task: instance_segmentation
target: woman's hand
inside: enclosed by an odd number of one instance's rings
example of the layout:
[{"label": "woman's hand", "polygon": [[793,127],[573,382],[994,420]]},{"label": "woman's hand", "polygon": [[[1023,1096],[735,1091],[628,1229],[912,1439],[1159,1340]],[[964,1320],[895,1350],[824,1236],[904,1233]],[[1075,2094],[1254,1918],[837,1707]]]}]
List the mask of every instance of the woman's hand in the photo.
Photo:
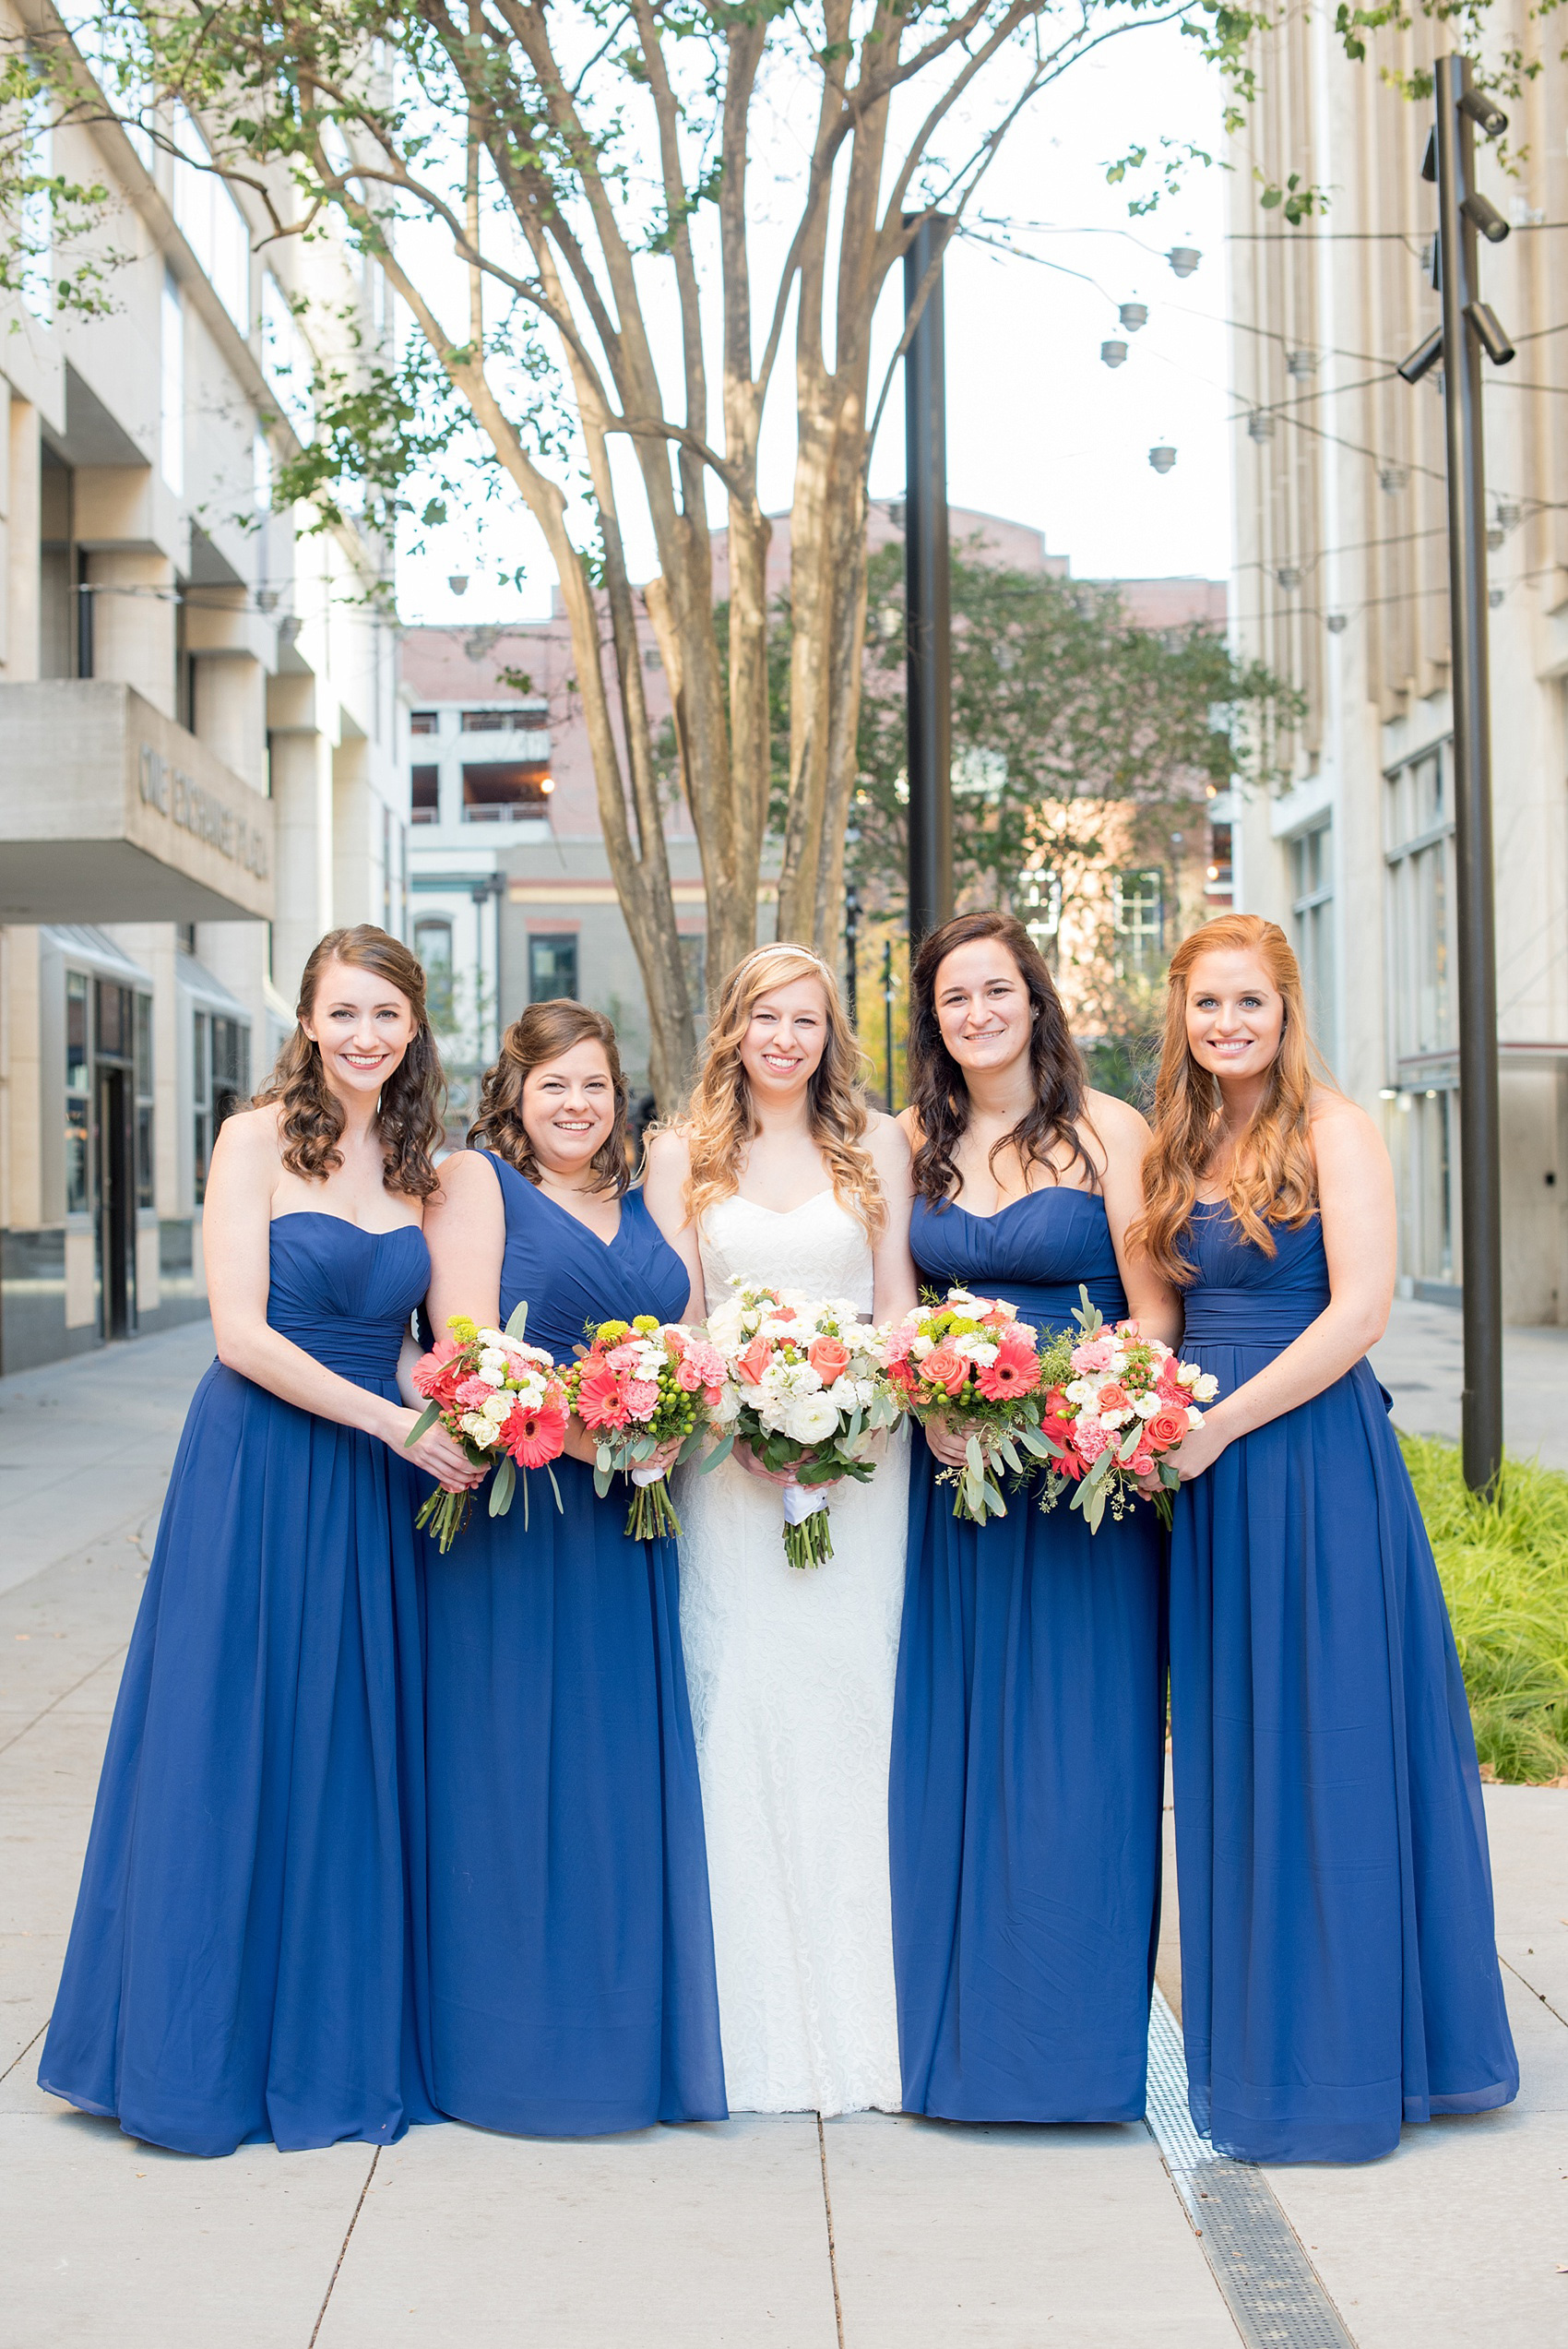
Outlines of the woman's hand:
[{"label": "woman's hand", "polygon": [[1182,1482],[1191,1481],[1206,1471],[1228,1447],[1230,1438],[1216,1422],[1214,1413],[1206,1415],[1202,1425],[1191,1432],[1175,1450],[1168,1455]]},{"label": "woman's hand", "polygon": [[666,1476],[674,1466],[684,1440],[683,1437],[677,1435],[670,1437],[654,1451],[646,1461],[639,1464],[645,1471],[655,1471]]},{"label": "woman's hand", "polygon": [[422,1414],[408,1407],[394,1407],[391,1415],[392,1424],[386,1437],[388,1445],[417,1468],[434,1478],[448,1492],[476,1489],[489,1472],[485,1467],[475,1466],[458,1445],[439,1424],[434,1424],[410,1446],[406,1439]]},{"label": "woman's hand", "polygon": [[797,1485],[799,1482],[796,1465],[792,1464],[778,1471],[766,1469],[749,1442],[738,1438],[732,1455],[746,1473],[763,1483],[780,1488]]},{"label": "woman's hand", "polygon": [[568,1418],[564,1445],[564,1455],[592,1468],[597,1465],[598,1438],[574,1413]]},{"label": "woman's hand", "polygon": [[[964,1467],[968,1457],[968,1437],[945,1417],[938,1415],[926,1422],[924,1431],[929,1449],[945,1467]],[[985,1438],[982,1434],[980,1440],[982,1454],[990,1465]]]}]

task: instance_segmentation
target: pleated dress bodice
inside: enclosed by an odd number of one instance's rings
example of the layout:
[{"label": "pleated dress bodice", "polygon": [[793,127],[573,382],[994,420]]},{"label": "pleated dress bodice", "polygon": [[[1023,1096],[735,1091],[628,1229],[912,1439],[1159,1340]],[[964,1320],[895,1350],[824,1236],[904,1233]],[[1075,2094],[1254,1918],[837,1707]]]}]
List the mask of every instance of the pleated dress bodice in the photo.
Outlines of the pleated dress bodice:
[{"label": "pleated dress bodice", "polygon": [[483,1151],[501,1186],[505,1213],[505,1234],[501,1272],[501,1310],[503,1325],[524,1297],[529,1302],[526,1337],[562,1362],[569,1362],[590,1324],[645,1314],[673,1322],[683,1315],[691,1284],[684,1264],[658,1230],[639,1189],[623,1195],[618,1229],[606,1243],[494,1152]]},{"label": "pleated dress bodice", "polygon": [[1127,1307],[1103,1200],[1097,1193],[1046,1185],[989,1216],[974,1215],[956,1202],[916,1200],[911,1220],[910,1246],[922,1284],[940,1292],[956,1285],[1013,1304],[1021,1319],[1039,1330],[1067,1329],[1081,1304],[1080,1283],[1109,1322],[1124,1318]]},{"label": "pleated dress bodice", "polygon": [[402,1338],[429,1282],[430,1258],[422,1230],[411,1224],[374,1233],[329,1213],[303,1210],[273,1220],[269,1234],[269,1289],[267,1316],[269,1326],[330,1369],[369,1389],[390,1396],[397,1393],[397,1370]]}]

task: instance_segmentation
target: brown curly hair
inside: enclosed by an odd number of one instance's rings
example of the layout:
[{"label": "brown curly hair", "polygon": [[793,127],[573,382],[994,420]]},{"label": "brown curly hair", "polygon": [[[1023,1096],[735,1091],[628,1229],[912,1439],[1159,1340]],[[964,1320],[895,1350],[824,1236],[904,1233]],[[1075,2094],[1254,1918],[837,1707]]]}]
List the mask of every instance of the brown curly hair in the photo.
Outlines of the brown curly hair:
[{"label": "brown curly hair", "polygon": [[[416,1019],[416,1031],[396,1069],[382,1089],[375,1123],[384,1149],[384,1184],[388,1190],[424,1199],[439,1187],[431,1153],[441,1138],[445,1088],[442,1067],[428,1021],[423,968],[406,946],[372,924],[328,932],[313,949],[301,974],[297,1020],[311,1018],[323,974],[332,962],[368,971],[406,998]],[[306,1180],[324,1179],[344,1163],[338,1145],[345,1124],[344,1110],[327,1082],[319,1048],[301,1024],[284,1044],[267,1084],[252,1098],[249,1107],[281,1104],[282,1164]]]},{"label": "brown curly hair", "polygon": [[632,1183],[625,1146],[626,1091],[614,1027],[606,1016],[574,999],[559,998],[532,1004],[505,1030],[498,1059],[484,1078],[477,1115],[467,1136],[469,1146],[492,1149],[529,1181],[539,1181],[538,1164],[522,1119],[522,1097],[527,1078],[534,1069],[555,1060],[582,1042],[596,1041],[604,1052],[613,1090],[616,1115],[611,1135],[590,1162],[599,1178],[593,1188],[622,1196]]},{"label": "brown curly hair", "polygon": [[724,981],[688,1113],[678,1127],[687,1140],[690,1161],[686,1211],[697,1223],[707,1207],[737,1192],[741,1161],[755,1129],[740,1050],[756,1001],[768,988],[811,975],[821,983],[826,1005],[826,1040],[809,1088],[809,1132],[828,1169],[835,1196],[875,1241],[885,1221],[885,1207],[873,1158],[863,1140],[869,1119],[858,1085],[861,1055],[832,972],[812,948],[784,943],[755,949]]},{"label": "brown curly hair", "polygon": [[1080,1124],[1094,1131],[1087,1112],[1087,1075],[1047,964],[1025,927],[1014,916],[993,910],[957,915],[926,936],[916,956],[909,980],[909,1066],[910,1103],[919,1124],[920,1139],[910,1169],[915,1191],[932,1204],[945,1199],[956,1186],[955,1151],[969,1123],[969,1096],[962,1070],[943,1040],[935,1000],[939,966],[956,949],[977,941],[994,940],[1004,947],[1017,967],[1032,1005],[1030,1062],[1035,1099],[1024,1117],[988,1153],[992,1171],[999,1152],[1015,1147],[1028,1179],[1033,1164],[1050,1164],[1054,1151],[1064,1143],[1072,1153],[1066,1171],[1081,1163],[1088,1189],[1099,1189],[1099,1174],[1082,1139]]},{"label": "brown curly hair", "polygon": [[1201,1180],[1221,1135],[1222,1111],[1217,1079],[1194,1060],[1187,1039],[1188,981],[1193,966],[1205,953],[1241,951],[1256,955],[1284,1003],[1284,1021],[1279,1047],[1257,1108],[1236,1149],[1224,1195],[1240,1233],[1269,1257],[1277,1252],[1269,1226],[1300,1229],[1317,1208],[1316,1170],[1310,1139],[1313,1092],[1332,1081],[1311,1038],[1299,963],[1280,927],[1256,915],[1232,914],[1215,919],[1181,940],[1170,965],[1164,1040],[1155,1103],[1153,1139],[1143,1166],[1144,1212],[1127,1233],[1126,1245],[1142,1250],[1153,1269],[1170,1282],[1184,1286],[1195,1276],[1182,1245]]}]

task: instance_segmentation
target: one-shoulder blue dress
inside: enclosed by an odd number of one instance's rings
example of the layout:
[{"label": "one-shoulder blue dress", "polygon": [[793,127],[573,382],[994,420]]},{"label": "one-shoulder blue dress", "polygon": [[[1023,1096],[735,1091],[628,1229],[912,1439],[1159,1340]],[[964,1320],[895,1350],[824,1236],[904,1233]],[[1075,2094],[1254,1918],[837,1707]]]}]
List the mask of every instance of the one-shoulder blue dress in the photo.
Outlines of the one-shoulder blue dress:
[{"label": "one-shoulder blue dress", "polygon": [[[1396,2146],[1402,2121],[1492,2109],[1513,2100],[1519,2081],[1497,1962],[1487,1835],[1466,1690],[1428,1538],[1380,1388],[1365,1359],[1314,1398],[1234,1441],[1178,1498],[1171,1546],[1171,1709],[1185,2045],[1194,2122],[1221,2152],[1262,2162],[1365,2161]],[[1320,1221],[1273,1229],[1273,1258],[1244,1238],[1225,1206],[1198,1204],[1185,1242],[1197,1276],[1186,1292],[1183,1351],[1233,1393],[1301,1333],[1330,1302]]]},{"label": "one-shoulder blue dress", "polygon": [[[1043,1515],[1039,1477],[1008,1499],[1008,1515],[981,1528],[957,1520],[928,1446],[917,1440],[911,1462],[907,1588],[898,1664],[890,1795],[894,1933],[905,2108],[968,2121],[1127,2121],[1144,2112],[1148,2016],[1158,1910],[1164,1730],[1161,1534],[1153,1509],[1143,1507],[1092,1534],[1066,1494]],[[1043,1187],[987,1218],[916,1200],[910,1243],[922,1284],[1004,1297],[1037,1330],[1067,1328],[1083,1283],[1108,1320],[1127,1312],[1102,1199],[1081,1190]]]},{"label": "one-shoulder blue dress", "polygon": [[[680,1638],[677,1544],[627,1539],[628,1488],[619,1477],[600,1501],[588,1466],[564,1456],[553,1464],[564,1509],[558,1515],[547,1475],[532,1473],[527,1531],[519,1492],[505,1518],[489,1519],[482,1488],[469,1525],[446,1556],[425,1544],[433,2091],[444,2112],[513,2134],[582,2136],[726,2115],[700,1785]],[[645,1313],[673,1320],[685,1309],[690,1278],[635,1191],[623,1197],[618,1232],[608,1245],[493,1153],[484,1152],[500,1181],[505,1213],[501,1317],[528,1298],[527,1338],[568,1363],[588,1323]]]},{"label": "one-shoulder blue dress", "polygon": [[[417,2043],[412,1967],[422,1894],[423,1795],[419,1731],[415,1476],[384,1442],[301,1410],[216,1362],[196,1388],[176,1458],[111,1729],[74,1924],[39,2076],[42,2088],[146,2140],[186,2153],[222,2154],[258,2139],[292,2151],[349,2140],[389,2144],[413,2121],[436,2121]],[[410,1225],[374,1234],[330,1213],[305,1211],[271,1223],[269,1325],[339,1375],[395,1401],[398,1345],[430,1274],[423,1234]]]}]

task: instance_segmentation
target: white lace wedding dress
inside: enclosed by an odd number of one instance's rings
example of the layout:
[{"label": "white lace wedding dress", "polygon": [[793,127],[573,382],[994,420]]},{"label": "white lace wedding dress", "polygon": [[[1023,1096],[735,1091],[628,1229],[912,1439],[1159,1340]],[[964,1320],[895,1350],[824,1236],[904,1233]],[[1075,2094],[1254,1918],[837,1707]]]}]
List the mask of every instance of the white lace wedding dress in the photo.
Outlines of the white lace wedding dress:
[{"label": "white lace wedding dress", "polygon": [[[815,1569],[791,1569],[783,1555],[781,1495],[729,1460],[713,1472],[681,1471],[675,1496],[681,1520],[681,1623],[704,1800],[727,2094],[732,2111],[837,2113],[901,2106],[891,1928],[887,1801],[894,1686],[904,1581],[909,1443],[901,1426],[869,1485],[842,1481],[831,1489],[832,1558]],[[783,1215],[733,1196],[707,1211],[700,1244],[708,1306],[724,1301],[734,1275],[873,1306],[872,1255],[862,1227],[826,1190]]]}]

